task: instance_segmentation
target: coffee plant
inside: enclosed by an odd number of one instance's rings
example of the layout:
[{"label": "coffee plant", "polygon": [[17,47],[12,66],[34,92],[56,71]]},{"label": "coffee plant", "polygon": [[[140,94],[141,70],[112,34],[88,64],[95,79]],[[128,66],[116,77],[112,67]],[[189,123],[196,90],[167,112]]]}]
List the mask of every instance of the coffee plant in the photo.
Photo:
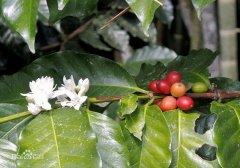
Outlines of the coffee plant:
[{"label": "coffee plant", "polygon": [[[140,26],[122,16],[117,16],[111,12],[97,8],[98,3],[107,3],[102,1],[94,0],[0,0],[1,28],[8,36],[0,37],[0,40],[15,52],[14,46],[21,44],[27,45],[32,53],[39,52],[42,56],[12,75],[4,75],[0,77],[0,167],[14,168],[19,167],[25,168],[52,167],[115,168],[163,168],[167,167],[212,168],[235,168],[240,167],[240,99],[240,82],[221,77],[212,78],[208,68],[219,54],[208,49],[191,50],[187,56],[178,55],[173,51],[164,47],[152,45],[151,33],[155,31],[154,25],[151,24],[159,9],[163,18],[169,16],[162,6],[165,0],[131,0],[112,2],[106,8],[121,10],[119,15],[127,12],[136,15],[140,22]],[[79,51],[73,51],[74,43],[70,42],[77,38],[96,49],[107,51],[125,51],[129,46],[129,34],[146,42],[147,45],[137,50],[125,61],[120,63],[98,55]],[[61,41],[56,40],[44,48],[58,47],[62,51],[46,54],[41,50],[35,40],[38,19],[42,24],[51,23],[56,31],[63,32]],[[215,0],[191,0],[199,17],[204,8]],[[70,30],[64,26],[64,19],[70,16],[79,18],[76,29]],[[159,86],[159,81],[164,81],[165,87]],[[177,88],[184,86],[184,92]],[[170,104],[172,108],[164,108]],[[76,19],[71,24],[76,24]],[[173,84],[177,87],[172,89]]]}]

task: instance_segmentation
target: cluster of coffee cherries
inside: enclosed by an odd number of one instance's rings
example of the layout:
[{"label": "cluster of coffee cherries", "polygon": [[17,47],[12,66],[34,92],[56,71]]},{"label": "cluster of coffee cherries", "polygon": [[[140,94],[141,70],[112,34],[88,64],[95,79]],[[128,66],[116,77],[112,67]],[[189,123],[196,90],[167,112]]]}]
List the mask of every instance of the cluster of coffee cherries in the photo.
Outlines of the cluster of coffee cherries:
[{"label": "cluster of coffee cherries", "polygon": [[194,102],[191,97],[185,96],[184,96],[187,90],[186,86],[181,82],[181,74],[176,71],[172,71],[167,74],[166,78],[158,80],[154,80],[149,83],[149,88],[152,92],[167,95],[162,99],[157,99],[152,103],[158,106],[159,106],[162,111],[167,111],[176,109],[177,107],[181,109],[182,110],[189,110],[193,108],[194,106]]}]

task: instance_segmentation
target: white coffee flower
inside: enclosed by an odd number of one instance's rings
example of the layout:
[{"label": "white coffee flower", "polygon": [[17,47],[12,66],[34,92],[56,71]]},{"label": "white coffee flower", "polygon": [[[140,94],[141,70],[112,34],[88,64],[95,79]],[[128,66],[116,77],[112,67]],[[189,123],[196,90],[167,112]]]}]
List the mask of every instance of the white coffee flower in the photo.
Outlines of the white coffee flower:
[{"label": "white coffee flower", "polygon": [[28,109],[31,113],[35,115],[39,113],[40,111],[45,110],[51,110],[51,104],[47,101],[50,99],[54,98],[54,92],[53,92],[55,88],[54,86],[54,82],[53,78],[49,77],[46,76],[46,77],[39,78],[35,81],[31,81],[29,84],[29,85],[31,92],[25,94],[21,94],[21,95],[26,97],[26,99],[28,102]]},{"label": "white coffee flower", "polygon": [[71,79],[66,79],[65,75],[63,78],[63,83],[64,83],[61,88],[60,86],[56,92],[55,90],[55,97],[57,97],[57,104],[61,104],[61,106],[66,107],[74,107],[74,109],[79,110],[82,104],[86,101],[87,97],[85,95],[89,88],[89,79],[87,78],[83,80],[81,78],[79,81],[77,86],[74,80],[72,75],[70,78]]}]

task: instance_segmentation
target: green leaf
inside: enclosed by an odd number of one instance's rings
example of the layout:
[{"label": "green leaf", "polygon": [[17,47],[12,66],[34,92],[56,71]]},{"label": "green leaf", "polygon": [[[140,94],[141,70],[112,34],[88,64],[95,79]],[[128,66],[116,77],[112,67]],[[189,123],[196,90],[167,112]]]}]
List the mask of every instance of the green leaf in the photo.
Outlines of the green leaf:
[{"label": "green leaf", "polygon": [[182,77],[182,82],[187,84],[190,85],[196,82],[201,82],[205,83],[208,87],[209,89],[211,85],[209,80],[210,72],[209,74],[208,70],[198,71],[199,72],[184,70],[180,70],[179,72],[181,73]]},{"label": "green leaf", "polygon": [[168,127],[165,119],[162,113],[157,106],[150,106],[147,110],[145,120],[146,123],[145,128],[143,133],[142,142],[138,139],[131,135],[128,131],[123,129],[123,132],[130,151],[130,159],[131,167],[134,168],[144,168],[142,167],[151,168],[165,168],[169,167],[171,160],[171,152],[169,147],[170,147],[171,140],[170,131]]},{"label": "green leaf", "polygon": [[9,141],[8,141],[4,139],[0,139],[0,166],[3,168],[16,168],[16,158],[17,146]]},{"label": "green leaf", "polygon": [[[173,51],[167,48],[159,46],[146,46],[142,48],[137,50],[136,51],[127,61],[125,67],[129,73],[135,76],[138,74],[142,64],[144,63],[153,64],[151,65],[157,64],[155,63],[159,61],[165,64],[167,64],[171,61],[177,57],[176,53]],[[161,69],[160,70],[161,72]]]},{"label": "green leaf", "polygon": [[[92,14],[97,5],[98,1],[99,0],[90,0],[92,1],[86,0],[80,0],[82,1],[76,0],[54,0],[48,0],[47,3],[49,8],[50,16],[49,21],[51,22],[55,22],[67,16],[86,17],[84,16]],[[58,6],[59,2],[58,4],[59,1],[67,2],[62,10],[59,10]]]},{"label": "green leaf", "polygon": [[119,19],[118,17],[117,24],[122,27],[123,27],[123,29],[129,32],[133,37],[137,37],[146,42],[148,42],[150,37],[147,37],[141,30],[141,25],[139,25],[139,20],[137,18],[125,17],[120,17]]},{"label": "green leaf", "polygon": [[65,167],[100,167],[101,163],[98,153],[96,148],[97,140],[96,136],[91,127],[89,122],[89,118],[86,110],[77,111],[73,109],[67,108],[63,108],[43,113],[37,116],[23,131],[20,137],[19,144],[18,156],[25,156],[27,152],[38,157],[37,158],[27,159],[18,159],[17,162],[18,167],[47,167],[49,166],[58,168]]},{"label": "green leaf", "polygon": [[131,115],[127,115],[125,118],[125,126],[129,131],[131,133],[140,140],[142,140],[143,130],[143,129],[145,125],[145,121],[146,111],[148,107],[148,105],[144,105],[146,106],[138,106],[138,107]]},{"label": "green leaf", "polygon": [[[110,46],[120,51],[122,51],[126,52],[127,48],[128,50],[129,40],[130,38],[127,32],[119,27],[116,23],[111,23],[111,26],[108,26],[103,29],[98,31],[98,34],[100,34],[104,42],[108,44]],[[95,25],[97,29],[106,23],[112,16],[108,16],[102,15],[95,20],[94,20],[93,24]]]},{"label": "green leaf", "polygon": [[218,117],[216,122],[214,126],[214,137],[213,135],[214,141],[218,146],[217,151],[217,157],[222,167],[232,167],[230,168],[239,167],[240,165],[239,155],[240,153],[240,121],[240,109],[239,100],[235,100],[225,104],[217,103],[218,102],[213,102],[211,106],[211,110],[212,112],[217,114]]},{"label": "green leaf", "polygon": [[116,102],[112,102],[103,113],[105,115],[115,120],[118,120],[119,119],[118,110],[120,107],[120,105],[118,101],[114,101]]},{"label": "green leaf", "polygon": [[212,52],[211,50],[207,49],[202,49],[198,50],[193,50],[186,56],[179,56],[174,60],[168,64],[167,68],[168,72],[175,70],[179,71],[182,70],[188,71],[199,72],[205,71],[208,66],[210,66],[215,59],[218,54],[217,52]]},{"label": "green leaf", "polygon": [[188,114],[185,113],[179,110],[174,110],[166,113],[164,113],[164,115],[167,120],[170,127],[172,138],[172,142],[171,146],[173,154],[172,162],[170,166],[171,167],[181,167],[208,168],[214,167],[218,165],[215,161],[211,161],[203,160],[200,156],[195,153],[195,151],[203,145],[206,144],[214,146],[213,142],[212,141],[211,131],[207,131],[206,133],[202,135],[195,132],[194,129],[195,125],[195,121],[199,116],[200,115],[194,113]]},{"label": "green leaf", "polygon": [[134,112],[136,109],[138,105],[138,96],[133,94],[129,94],[131,95],[124,96],[120,101],[120,106],[119,113],[121,117],[125,117],[123,116],[128,115]]},{"label": "green leaf", "polygon": [[235,81],[231,79],[223,77],[216,77],[218,78],[214,78],[210,79],[210,82],[215,85],[217,89],[221,89],[227,91],[239,91],[240,89],[240,83],[239,81]]},{"label": "green leaf", "polygon": [[163,73],[165,72],[166,68],[161,62],[157,62],[155,65],[147,64],[143,63],[140,70],[139,74],[137,75],[135,79],[137,84],[140,88],[147,89],[149,89],[149,82],[153,80],[158,80],[162,78],[163,78]]},{"label": "green leaf", "polygon": [[38,78],[42,76],[52,76],[59,87],[62,82],[62,79],[64,75],[68,78],[72,75],[76,81],[82,78],[89,78],[90,82],[90,88],[87,94],[90,97],[112,96],[129,94],[138,91],[144,91],[137,87],[134,80],[124,69],[114,62],[99,56],[87,54],[82,54],[75,52],[69,51],[61,52],[52,54],[41,58],[35,61],[30,65],[26,67],[17,73],[13,75],[9,76],[4,76],[0,77],[0,89],[1,93],[0,98],[0,102],[8,102],[20,104],[26,104],[25,98],[19,94],[29,92],[29,82]]},{"label": "green leaf", "polygon": [[[15,144],[17,144],[19,137],[20,134],[23,128],[32,120],[33,116],[27,116],[29,117],[24,117],[19,119],[13,120],[3,123],[0,124],[0,138],[8,140]],[[10,104],[0,103],[0,118],[4,117],[18,113],[22,112],[26,110],[26,108],[18,105]]]},{"label": "green leaf", "polygon": [[106,51],[111,51],[112,49],[106,44],[101,40],[101,36],[94,30],[94,26],[92,25],[82,33],[79,36],[80,39],[87,44],[88,44],[95,48]]},{"label": "green leaf", "polygon": [[215,2],[215,0],[192,0],[193,5],[197,12],[199,19],[201,14],[201,13],[204,9],[205,7],[211,3]]},{"label": "green leaf", "polygon": [[162,5],[162,1],[158,0],[126,0],[126,1],[129,5],[140,21],[141,21],[143,30],[145,34],[149,34],[147,32],[150,25],[154,17],[154,14],[157,8],[161,5]]},{"label": "green leaf", "polygon": [[34,48],[36,31],[37,13],[39,4],[39,0],[2,0],[0,6],[1,7],[0,12],[4,18],[12,28],[16,31],[21,35],[28,45],[30,50],[34,53],[35,51],[35,46]]},{"label": "green leaf", "polygon": [[97,145],[97,149],[101,157],[102,161],[102,167],[105,168],[125,168],[129,167],[130,163],[129,162],[129,151],[126,144],[120,125],[115,121],[111,119],[104,115],[97,113],[93,112],[89,112],[90,123],[98,139]]}]

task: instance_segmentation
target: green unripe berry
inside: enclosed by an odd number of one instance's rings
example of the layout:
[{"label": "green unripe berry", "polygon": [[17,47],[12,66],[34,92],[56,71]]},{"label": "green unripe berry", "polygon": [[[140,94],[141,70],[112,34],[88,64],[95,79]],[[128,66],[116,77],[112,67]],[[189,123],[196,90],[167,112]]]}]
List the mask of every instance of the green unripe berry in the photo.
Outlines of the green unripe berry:
[{"label": "green unripe berry", "polygon": [[197,82],[193,84],[191,89],[193,89],[191,90],[195,93],[202,93],[207,92],[208,88],[207,85],[203,82]]}]

